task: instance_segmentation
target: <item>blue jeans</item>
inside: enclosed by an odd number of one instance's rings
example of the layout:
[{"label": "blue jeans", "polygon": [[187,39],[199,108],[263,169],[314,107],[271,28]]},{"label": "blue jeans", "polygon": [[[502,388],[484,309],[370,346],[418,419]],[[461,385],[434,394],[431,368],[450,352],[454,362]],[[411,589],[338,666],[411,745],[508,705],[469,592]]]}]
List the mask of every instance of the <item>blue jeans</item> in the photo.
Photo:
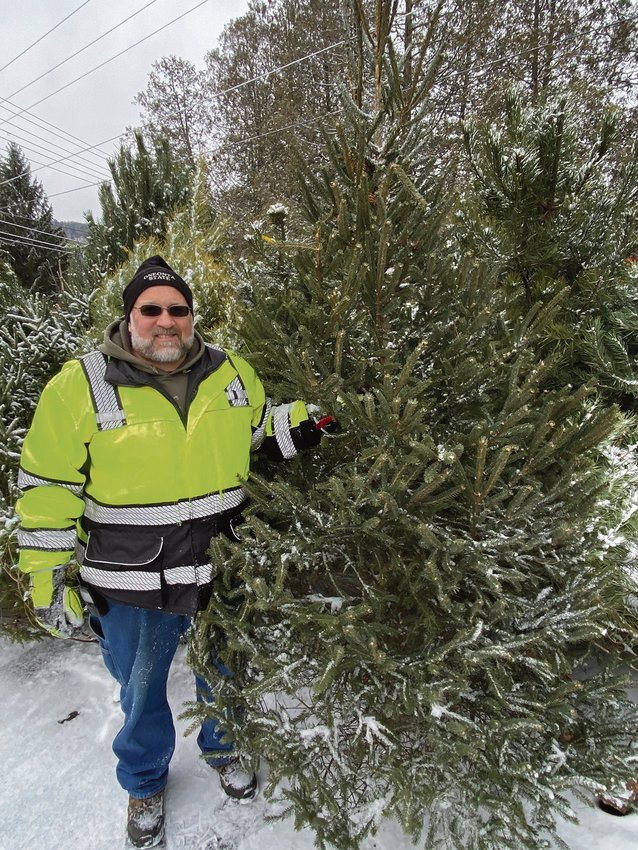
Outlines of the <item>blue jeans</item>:
[{"label": "blue jeans", "polygon": [[[131,796],[141,799],[152,796],[164,788],[167,782],[168,768],[175,746],[175,730],[167,695],[168,674],[181,637],[190,627],[190,617],[156,610],[148,610],[109,601],[109,611],[104,615],[90,621],[99,640],[105,665],[121,686],[120,697],[125,722],[113,741],[113,750],[118,760],[116,773],[119,784]],[[205,720],[196,740],[208,763],[215,767],[227,763],[233,748],[232,743],[222,743],[223,731],[214,720]],[[211,702],[212,696],[209,687],[200,677],[195,676],[197,700]],[[218,665],[221,670],[229,675],[229,671]]]}]

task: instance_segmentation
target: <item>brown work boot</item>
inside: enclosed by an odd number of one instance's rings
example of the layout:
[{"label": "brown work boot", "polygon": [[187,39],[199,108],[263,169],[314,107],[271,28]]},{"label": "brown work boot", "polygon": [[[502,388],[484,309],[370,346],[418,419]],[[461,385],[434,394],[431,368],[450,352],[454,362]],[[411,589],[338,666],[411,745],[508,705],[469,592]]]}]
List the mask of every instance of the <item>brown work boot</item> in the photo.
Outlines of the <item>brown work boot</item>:
[{"label": "brown work boot", "polygon": [[246,771],[242,766],[239,759],[236,758],[226,764],[215,768],[219,774],[221,784],[222,788],[228,796],[237,800],[247,800],[255,796],[257,788],[257,777],[255,773]]},{"label": "brown work boot", "polygon": [[148,798],[140,799],[129,796],[127,826],[127,832],[129,841],[132,847],[139,848],[146,848],[158,846],[163,842],[165,821],[164,814],[164,789],[158,793]]},{"label": "brown work boot", "polygon": [[635,805],[638,800],[638,782],[633,779],[627,782],[624,789],[620,788],[610,793],[598,795],[596,801],[599,808],[606,813],[617,816],[624,816],[630,814],[633,810]]}]

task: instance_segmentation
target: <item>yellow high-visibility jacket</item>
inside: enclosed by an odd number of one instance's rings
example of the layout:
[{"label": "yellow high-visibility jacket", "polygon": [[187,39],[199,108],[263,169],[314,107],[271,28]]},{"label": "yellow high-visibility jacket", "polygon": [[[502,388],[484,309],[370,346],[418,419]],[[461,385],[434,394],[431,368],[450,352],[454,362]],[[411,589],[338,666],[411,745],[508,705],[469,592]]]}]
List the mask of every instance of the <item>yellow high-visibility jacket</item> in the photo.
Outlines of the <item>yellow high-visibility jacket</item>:
[{"label": "yellow high-visibility jacket", "polygon": [[309,418],[303,401],[272,408],[252,367],[241,357],[208,345],[189,373],[187,409],[184,415],[151,377],[125,362],[96,352],[66,363],[44,389],[23,446],[18,484],[23,493],[16,506],[21,522],[18,536],[21,570],[39,576],[32,593],[35,607],[48,605],[47,591],[52,570],[78,558],[81,581],[107,598],[141,607],[191,614],[208,603],[212,570],[207,552],[212,537],[223,531],[233,537],[232,522],[246,500],[242,482],[249,475],[250,453],[266,440],[281,457],[291,458],[301,445],[298,425]]}]

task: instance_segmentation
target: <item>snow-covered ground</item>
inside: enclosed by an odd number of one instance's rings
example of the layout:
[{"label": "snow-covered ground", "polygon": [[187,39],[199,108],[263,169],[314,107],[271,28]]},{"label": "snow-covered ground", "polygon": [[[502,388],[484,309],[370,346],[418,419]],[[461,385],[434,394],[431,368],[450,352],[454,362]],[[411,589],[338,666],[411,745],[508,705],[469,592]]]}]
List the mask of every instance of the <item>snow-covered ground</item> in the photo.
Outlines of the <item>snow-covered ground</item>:
[{"label": "snow-covered ground", "polygon": [[[120,724],[120,707],[114,700],[114,683],[103,666],[96,644],[45,639],[23,646],[0,637],[0,692],[2,696],[2,731],[0,738],[0,850],[111,850],[124,848],[124,821],[127,796],[116,783],[111,742]],[[167,794],[167,850],[312,850],[314,837],[310,830],[295,832],[291,820],[273,823],[265,821],[270,805],[261,797],[247,804],[236,804],[224,795],[214,774],[199,759],[194,736],[180,737],[172,763]],[[560,834],[572,850],[636,850],[638,846],[638,813],[621,818],[606,815],[593,806],[575,804],[581,821],[578,825],[561,824]],[[169,681],[171,703],[177,716],[183,702],[192,698],[192,682],[181,648]],[[410,850],[414,847],[395,823],[387,822],[375,837],[367,840],[362,850]]]}]

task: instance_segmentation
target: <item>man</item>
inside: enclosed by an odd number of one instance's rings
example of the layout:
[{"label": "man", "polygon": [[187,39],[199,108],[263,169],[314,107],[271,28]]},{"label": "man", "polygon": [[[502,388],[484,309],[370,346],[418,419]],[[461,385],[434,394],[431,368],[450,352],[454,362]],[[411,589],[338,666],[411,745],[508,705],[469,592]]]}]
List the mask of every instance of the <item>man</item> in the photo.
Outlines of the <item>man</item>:
[{"label": "man", "polygon": [[[246,498],[241,483],[248,475],[251,450],[261,449],[278,458],[289,458],[320,441],[322,427],[334,420],[313,422],[303,401],[272,408],[254,371],[242,358],[204,343],[193,327],[192,293],[185,281],[158,255],[143,262],[123,292],[124,318],[109,325],[99,350],[66,364],[44,389],[22,451],[19,485],[23,493],[16,507],[22,521],[18,537],[21,569],[31,575],[31,598],[39,622],[55,636],[72,636],[83,625],[84,611],[78,590],[68,585],[68,568],[74,557],[80,565],[79,590],[89,610],[91,626],[98,637],[105,664],[120,685],[124,724],[114,740],[118,780],[129,795],[127,835],[133,847],[150,847],[162,842],[164,829],[164,791],[176,737],[166,694],[167,676],[180,638],[209,599],[212,569],[207,552],[212,538],[221,533],[238,541],[234,528]],[[197,741],[208,763],[219,772],[222,787],[232,798],[249,798],[256,792],[256,776],[245,771],[215,721],[205,721]],[[206,699],[207,685],[196,677],[198,699]]]}]

